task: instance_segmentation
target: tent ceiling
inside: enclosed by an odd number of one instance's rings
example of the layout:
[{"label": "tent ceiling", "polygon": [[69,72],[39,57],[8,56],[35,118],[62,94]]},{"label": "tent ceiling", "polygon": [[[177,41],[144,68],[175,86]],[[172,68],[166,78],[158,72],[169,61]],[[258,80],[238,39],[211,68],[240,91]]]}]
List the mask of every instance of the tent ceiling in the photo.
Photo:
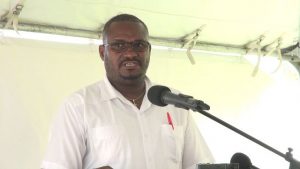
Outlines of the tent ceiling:
[{"label": "tent ceiling", "polygon": [[161,1],[155,0],[57,0],[46,1],[40,0],[0,0],[0,28],[4,27],[8,20],[13,16],[11,14],[17,3],[25,5],[24,6],[18,18],[19,24],[18,30],[22,30],[79,36],[90,37],[95,38],[99,37],[103,24],[112,16],[120,13],[129,13],[134,14],[141,18],[148,26],[154,44],[156,40],[169,46],[173,43],[182,45],[182,38],[200,28],[202,28],[197,41],[198,45],[205,44],[233,48],[245,48],[246,44],[257,39],[261,36],[265,37],[261,43],[263,46],[282,38],[281,47],[286,47],[294,44],[299,41],[300,13],[300,1],[298,0],[229,0],[224,1],[220,0],[165,0]]}]

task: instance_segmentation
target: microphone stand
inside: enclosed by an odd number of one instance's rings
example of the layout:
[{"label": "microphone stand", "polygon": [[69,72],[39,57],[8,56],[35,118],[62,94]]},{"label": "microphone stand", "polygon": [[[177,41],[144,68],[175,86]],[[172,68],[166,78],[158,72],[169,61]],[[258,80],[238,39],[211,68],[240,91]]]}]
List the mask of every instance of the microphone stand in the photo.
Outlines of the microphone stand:
[{"label": "microphone stand", "polygon": [[[292,148],[288,148],[288,152],[285,154],[275,149],[259,140],[246,133],[235,127],[216,117],[205,111],[203,110],[206,109],[207,109],[205,103],[199,100],[195,102],[187,107],[183,106],[176,105],[182,108],[191,109],[194,111],[197,111],[207,117],[230,129],[237,133],[254,142],[265,148],[278,155],[282,157],[290,163],[289,169],[300,169],[300,162],[294,159],[292,153]],[[186,96],[190,98],[192,96]]]}]

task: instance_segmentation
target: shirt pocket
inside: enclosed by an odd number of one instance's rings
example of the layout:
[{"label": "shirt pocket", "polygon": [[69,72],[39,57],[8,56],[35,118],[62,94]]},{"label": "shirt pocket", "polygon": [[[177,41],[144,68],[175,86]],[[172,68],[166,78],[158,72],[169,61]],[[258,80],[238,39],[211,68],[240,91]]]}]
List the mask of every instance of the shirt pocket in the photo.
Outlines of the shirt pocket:
[{"label": "shirt pocket", "polygon": [[174,126],[174,130],[171,125],[167,124],[163,124],[161,127],[161,131],[162,145],[165,150],[164,153],[166,159],[172,163],[177,163],[175,164],[181,163],[182,159],[183,146],[184,142],[184,138],[183,127],[181,126]]},{"label": "shirt pocket", "polygon": [[91,129],[91,143],[93,147],[92,149],[95,159],[95,163],[99,166],[111,164],[115,164],[116,161],[124,160],[123,158],[126,151],[125,140],[125,136],[123,132],[122,131],[121,127],[117,126],[101,126],[103,127],[99,127]]}]

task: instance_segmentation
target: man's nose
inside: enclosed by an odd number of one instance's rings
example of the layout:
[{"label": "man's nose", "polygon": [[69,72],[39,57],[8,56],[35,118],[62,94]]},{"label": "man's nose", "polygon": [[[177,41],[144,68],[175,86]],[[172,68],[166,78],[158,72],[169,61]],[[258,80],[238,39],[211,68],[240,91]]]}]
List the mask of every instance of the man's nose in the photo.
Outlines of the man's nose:
[{"label": "man's nose", "polygon": [[126,57],[134,57],[138,55],[136,51],[134,50],[132,45],[128,45],[126,49],[124,50],[123,55]]}]

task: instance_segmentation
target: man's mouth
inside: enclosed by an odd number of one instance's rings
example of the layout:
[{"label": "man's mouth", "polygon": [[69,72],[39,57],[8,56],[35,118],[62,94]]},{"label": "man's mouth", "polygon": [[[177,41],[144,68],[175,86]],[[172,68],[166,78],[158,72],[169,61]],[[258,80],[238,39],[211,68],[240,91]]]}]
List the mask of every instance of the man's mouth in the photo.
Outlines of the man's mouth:
[{"label": "man's mouth", "polygon": [[126,67],[127,68],[134,68],[141,65],[139,63],[138,61],[123,61],[121,65],[122,66]]}]

